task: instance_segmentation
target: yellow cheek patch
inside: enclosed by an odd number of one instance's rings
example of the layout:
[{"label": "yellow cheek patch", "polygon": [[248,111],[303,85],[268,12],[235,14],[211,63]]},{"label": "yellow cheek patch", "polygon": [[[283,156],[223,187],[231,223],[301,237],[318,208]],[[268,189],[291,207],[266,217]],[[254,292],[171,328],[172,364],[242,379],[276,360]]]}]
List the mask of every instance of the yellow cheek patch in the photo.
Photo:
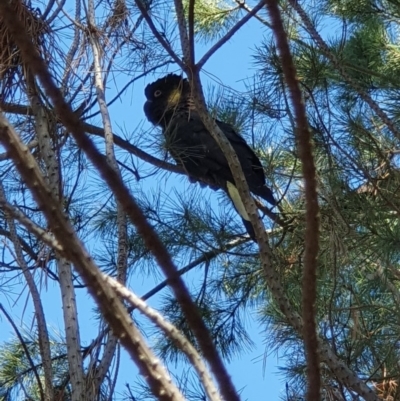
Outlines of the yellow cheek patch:
[{"label": "yellow cheek patch", "polygon": [[168,106],[175,106],[179,103],[181,96],[181,90],[178,88],[177,88],[172,91],[171,92],[168,98]]},{"label": "yellow cheek patch", "polygon": [[237,211],[244,220],[250,221],[249,217],[245,209],[244,205],[242,201],[239,193],[237,189],[233,184],[228,181],[227,182],[227,189],[231,199],[234,204]]}]

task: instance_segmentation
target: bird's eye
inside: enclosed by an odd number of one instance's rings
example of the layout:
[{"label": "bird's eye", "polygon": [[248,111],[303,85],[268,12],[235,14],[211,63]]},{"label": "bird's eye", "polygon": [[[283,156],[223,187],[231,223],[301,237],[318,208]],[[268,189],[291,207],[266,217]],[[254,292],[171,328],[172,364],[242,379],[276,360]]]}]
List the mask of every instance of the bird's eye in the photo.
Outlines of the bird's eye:
[{"label": "bird's eye", "polygon": [[159,97],[162,93],[162,91],[160,90],[156,90],[154,93],[154,97]]}]

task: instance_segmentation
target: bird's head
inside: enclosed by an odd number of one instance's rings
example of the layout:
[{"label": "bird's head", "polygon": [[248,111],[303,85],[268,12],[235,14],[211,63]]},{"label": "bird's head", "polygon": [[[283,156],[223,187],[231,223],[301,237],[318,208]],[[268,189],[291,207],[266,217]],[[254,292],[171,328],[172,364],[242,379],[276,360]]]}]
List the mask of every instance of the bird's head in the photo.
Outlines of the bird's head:
[{"label": "bird's head", "polygon": [[187,98],[190,96],[190,87],[188,81],[180,76],[174,74],[170,74],[148,85],[145,89],[145,95],[147,100],[144,106],[144,111],[148,120],[155,125],[167,125],[176,111],[182,107],[185,107]]}]

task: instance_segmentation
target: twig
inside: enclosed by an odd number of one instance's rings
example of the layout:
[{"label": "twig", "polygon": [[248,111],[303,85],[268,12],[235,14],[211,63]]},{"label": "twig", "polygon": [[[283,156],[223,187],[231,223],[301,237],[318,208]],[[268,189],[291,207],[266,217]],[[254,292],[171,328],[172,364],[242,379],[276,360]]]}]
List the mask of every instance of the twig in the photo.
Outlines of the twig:
[{"label": "twig", "polygon": [[[191,262],[183,268],[179,269],[177,273],[181,276],[183,275],[197,266],[202,263],[207,262],[224,252],[228,251],[240,245],[250,241],[249,237],[244,239],[240,238],[233,241],[227,244],[222,248],[214,249],[205,253],[201,256]],[[168,280],[164,280],[142,296],[141,297],[142,300],[146,300],[153,296],[164,288],[168,285]]]},{"label": "twig", "polygon": [[148,13],[146,8],[142,2],[142,0],[135,0],[135,3],[139,9],[143,17],[146,21],[149,27],[153,34],[159,42],[164,48],[171,57],[178,65],[184,71],[184,65],[181,60],[173,50],[170,45],[163,37],[158,31],[151,18]]},{"label": "twig", "polygon": [[17,326],[12,319],[5,309],[1,303],[0,305],[0,309],[13,328],[15,332],[15,333],[19,340],[21,345],[24,350],[25,354],[30,366],[31,366],[31,370],[33,373],[36,379],[41,399],[44,400],[46,399],[45,396],[41,379],[40,378],[38,372],[25,341]]},{"label": "twig", "polygon": [[211,47],[196,65],[196,68],[199,72],[201,69],[211,56],[223,45],[232,38],[235,33],[245,24],[260,10],[264,7],[265,1],[261,0],[258,4],[239,21],[235,25],[215,44]]}]

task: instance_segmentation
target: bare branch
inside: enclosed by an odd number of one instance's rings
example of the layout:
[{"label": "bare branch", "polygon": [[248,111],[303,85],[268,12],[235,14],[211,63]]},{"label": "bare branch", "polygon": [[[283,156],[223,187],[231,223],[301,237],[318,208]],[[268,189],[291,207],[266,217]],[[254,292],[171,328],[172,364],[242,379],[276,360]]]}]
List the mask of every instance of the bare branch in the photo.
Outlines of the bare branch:
[{"label": "bare branch", "polygon": [[[45,388],[43,389],[40,379],[38,379],[38,385],[43,398],[47,401],[52,401],[54,393],[53,384],[53,376],[50,346],[50,342],[47,327],[44,311],[39,292],[32,275],[24,258],[18,236],[14,220],[12,216],[5,210],[7,222],[10,228],[11,240],[13,244],[16,256],[17,262],[21,269],[28,286],[33,303],[37,322],[38,334],[38,341],[43,364],[45,383]],[[5,192],[2,182],[0,180],[0,203],[2,204],[7,203]],[[29,353],[27,353],[27,358],[30,359]],[[24,345],[23,340],[20,344]],[[36,370],[33,371],[38,375],[37,374]]]},{"label": "bare branch", "polygon": [[[95,8],[93,0],[88,0],[88,8],[87,19],[89,23],[89,37],[91,44],[93,54],[94,76],[94,83],[96,90],[97,99],[103,124],[106,153],[106,159],[109,165],[116,173],[120,178],[121,176],[115,154],[111,120],[106,100],[101,65],[101,46],[98,39],[98,30],[95,19]],[[124,284],[126,280],[127,262],[128,258],[127,243],[127,221],[125,212],[121,204],[117,200],[117,232],[118,246],[117,263],[118,279]],[[113,359],[117,345],[117,340],[115,336],[109,334],[104,349],[105,349],[103,357],[94,369],[95,380],[93,386],[89,391],[88,398],[93,399],[97,398],[98,393]]]},{"label": "bare branch", "polygon": [[221,47],[229,40],[233,37],[233,35],[253,17],[260,10],[264,7],[265,1],[261,0],[258,4],[239,21],[235,25],[215,44],[211,47],[196,65],[197,70],[200,71],[201,69],[211,56]]},{"label": "bare branch", "polygon": [[296,132],[299,154],[302,165],[302,170],[305,183],[306,213],[305,249],[302,288],[303,339],[305,346],[307,365],[307,376],[308,382],[307,399],[311,401],[320,399],[320,390],[321,384],[316,321],[316,300],[317,288],[316,281],[317,259],[319,247],[319,210],[316,186],[316,172],[311,142],[311,137],[306,116],[306,112],[301,93],[287,39],[277,2],[273,0],[266,1],[281,60],[281,64],[290,93],[293,106],[296,125]]},{"label": "bare branch", "polygon": [[139,9],[143,17],[146,21],[150,29],[159,42],[175,62],[184,70],[184,65],[181,60],[178,56],[173,50],[170,45],[158,31],[151,18],[148,13],[148,9],[146,7],[142,2],[142,0],[135,0],[135,3]]},{"label": "bare branch", "polygon": [[188,34],[187,25],[182,0],[174,0],[175,10],[177,19],[177,23],[179,32],[179,36],[181,44],[182,53],[183,53],[184,64],[189,67],[189,71],[192,65],[190,65],[191,53]]},{"label": "bare branch", "polygon": [[45,394],[41,380],[38,373],[37,368],[30,354],[29,350],[25,341],[17,326],[11,317],[0,302],[0,309],[13,328],[15,333],[19,340],[21,345],[23,348],[27,359],[37,382],[38,387],[41,399],[50,401],[54,400],[47,397],[52,393],[52,386],[48,392],[47,388],[46,395]]},{"label": "bare branch", "polygon": [[197,372],[207,394],[209,399],[213,401],[220,401],[221,399],[206,366],[202,361],[201,357],[185,336],[173,325],[165,320],[161,314],[154,309],[150,307],[140,298],[127,288],[112,278],[106,275],[103,275],[104,280],[123,298],[129,302],[132,306],[146,316],[161,329],[169,337],[170,337],[177,346],[187,357]]},{"label": "bare branch", "polygon": [[188,31],[189,53],[189,62],[190,68],[194,68],[195,64],[195,20],[194,22],[195,16],[194,17],[195,7],[195,0],[190,0],[189,2],[188,13]]}]

